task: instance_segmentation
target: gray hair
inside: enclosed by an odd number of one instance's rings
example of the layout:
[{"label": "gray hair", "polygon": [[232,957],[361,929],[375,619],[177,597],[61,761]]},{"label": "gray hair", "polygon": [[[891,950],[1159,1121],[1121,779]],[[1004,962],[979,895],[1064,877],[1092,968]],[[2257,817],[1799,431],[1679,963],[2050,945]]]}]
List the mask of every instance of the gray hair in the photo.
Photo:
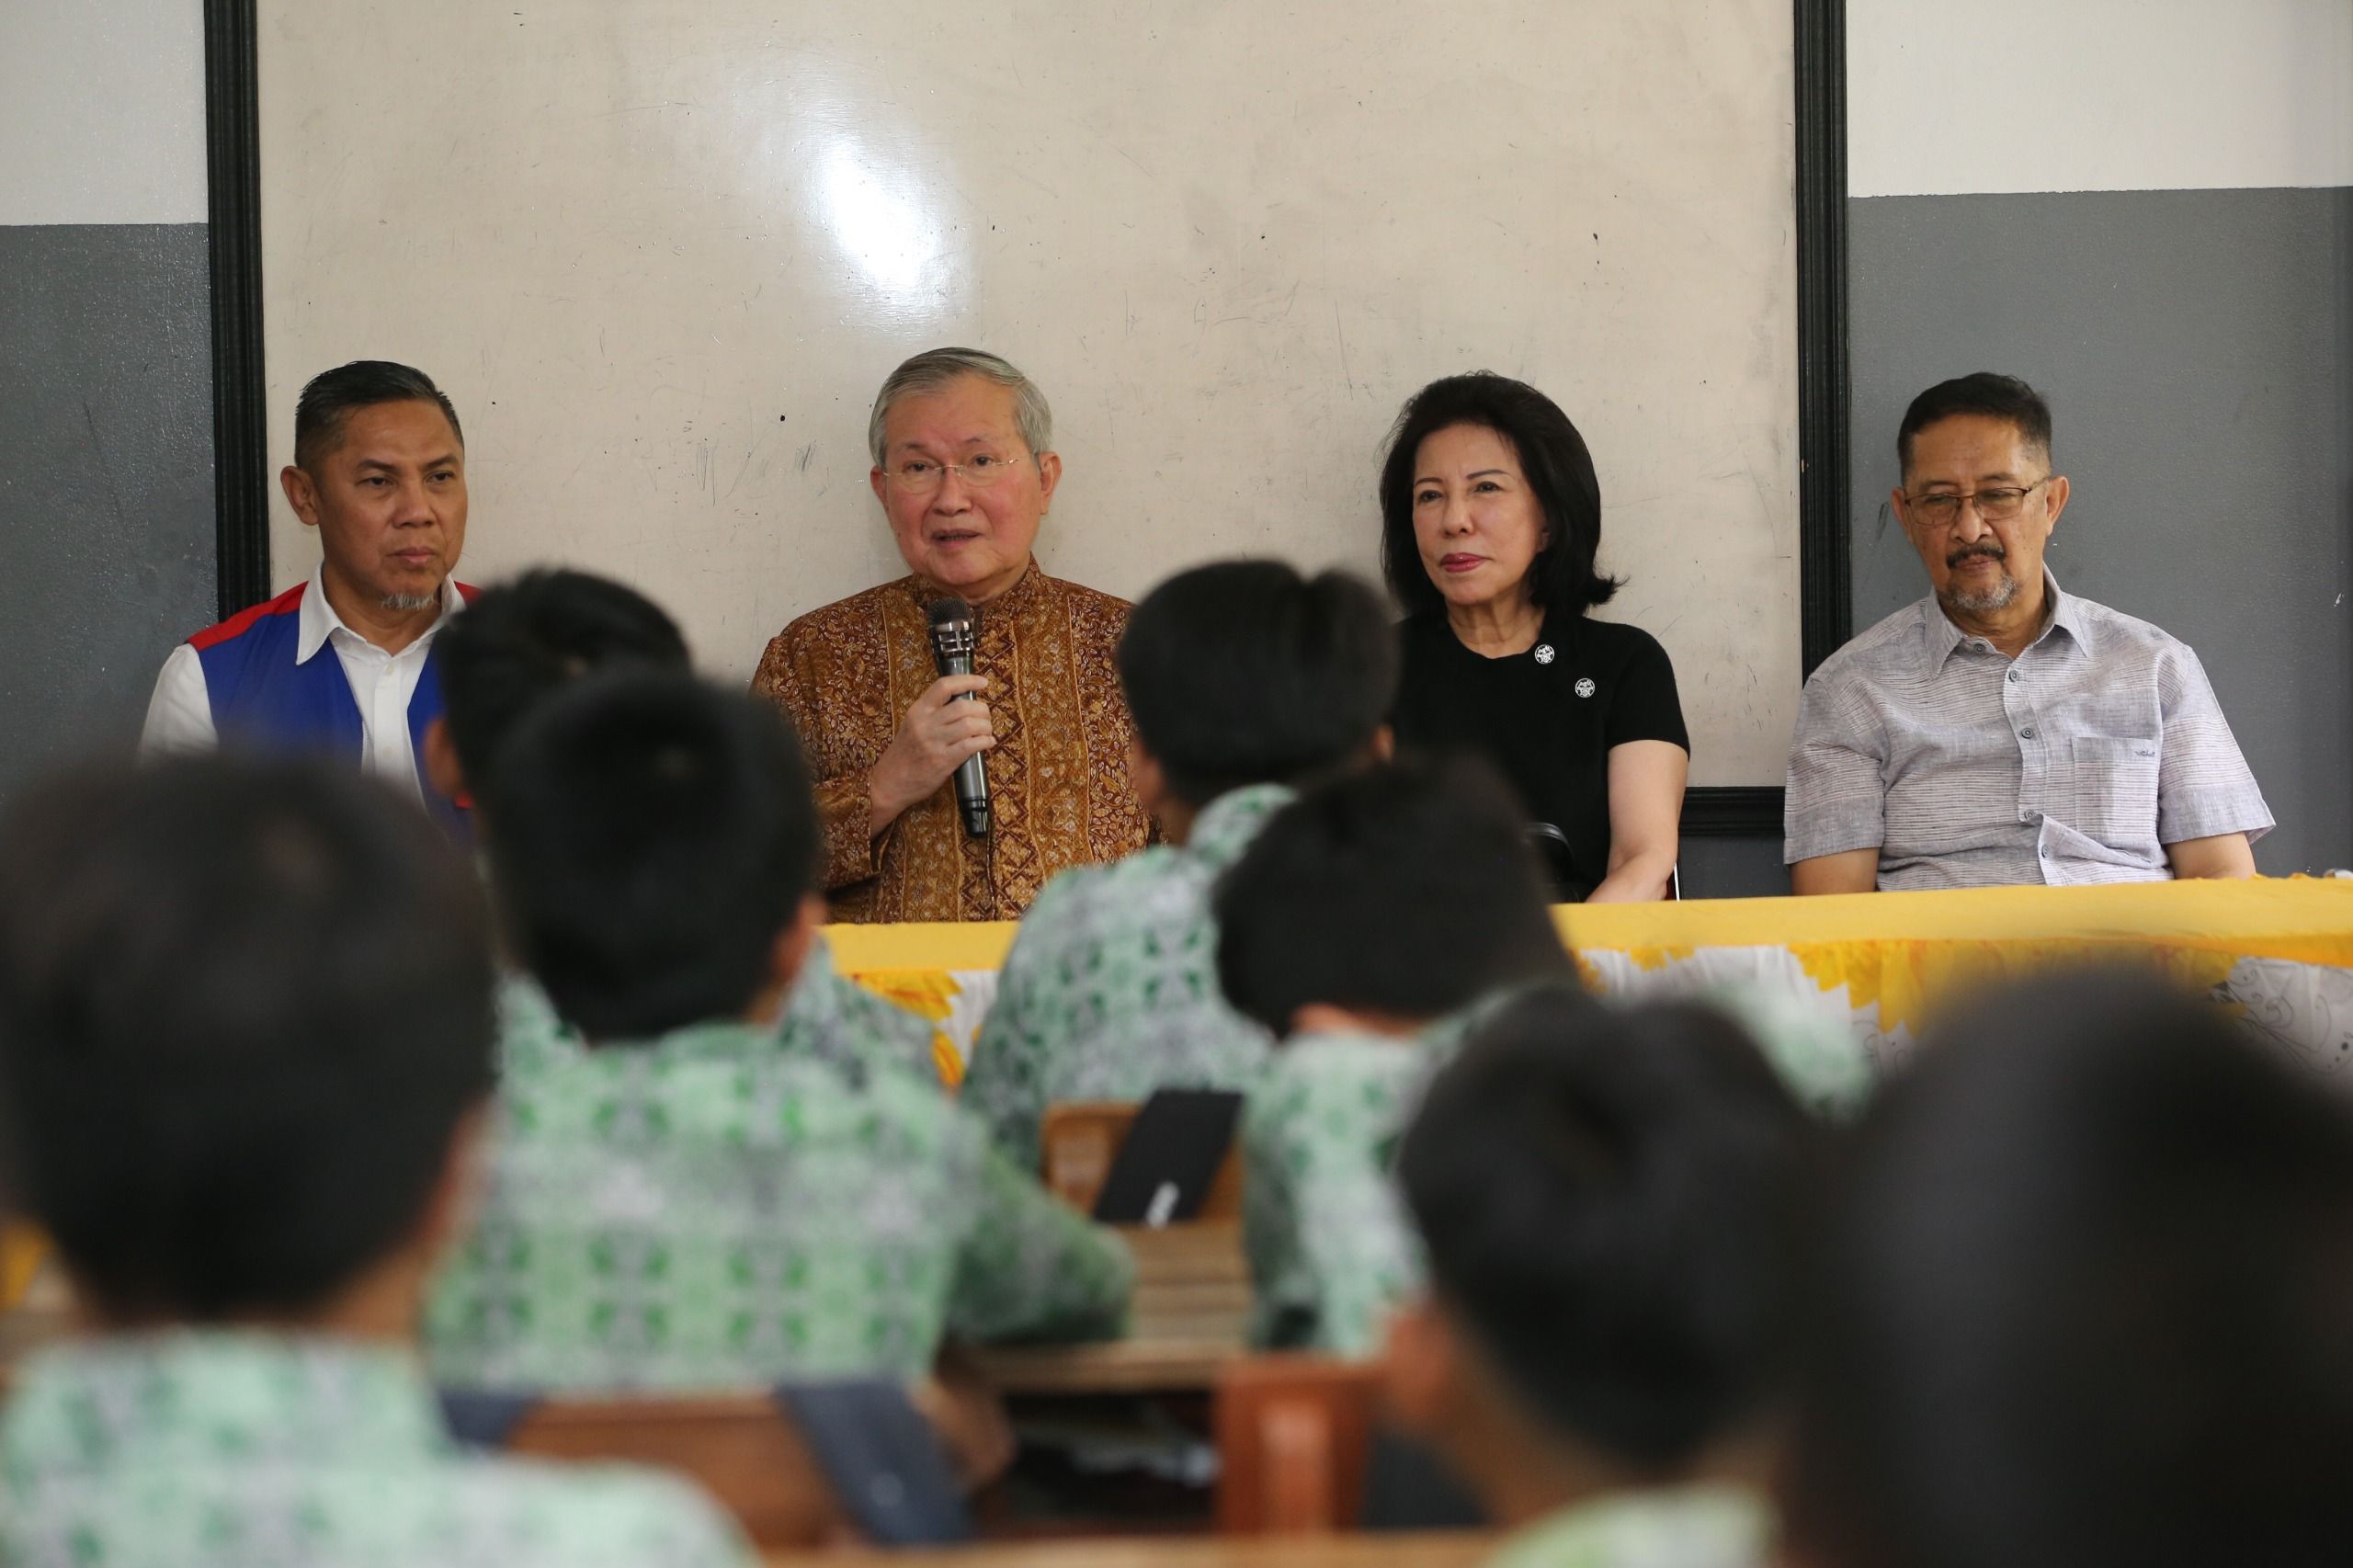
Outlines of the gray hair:
[{"label": "gray hair", "polygon": [[884,381],[873,403],[869,425],[870,448],[875,466],[883,466],[886,420],[889,410],[904,395],[937,392],[961,377],[973,374],[1013,392],[1018,432],[1033,456],[1051,449],[1051,413],[1044,394],[1017,368],[997,355],[969,347],[946,347],[919,353],[898,366]]}]

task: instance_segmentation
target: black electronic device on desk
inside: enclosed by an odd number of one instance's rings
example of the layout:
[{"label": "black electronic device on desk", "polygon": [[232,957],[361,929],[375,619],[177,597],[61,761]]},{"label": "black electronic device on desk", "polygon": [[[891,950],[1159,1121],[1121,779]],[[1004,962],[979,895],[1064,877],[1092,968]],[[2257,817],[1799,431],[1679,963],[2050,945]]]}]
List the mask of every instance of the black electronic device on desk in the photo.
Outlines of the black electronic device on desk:
[{"label": "black electronic device on desk", "polygon": [[1099,1223],[1158,1225],[1197,1219],[1234,1137],[1244,1097],[1238,1091],[1165,1088],[1153,1094],[1141,1107],[1098,1193],[1092,1215]]}]

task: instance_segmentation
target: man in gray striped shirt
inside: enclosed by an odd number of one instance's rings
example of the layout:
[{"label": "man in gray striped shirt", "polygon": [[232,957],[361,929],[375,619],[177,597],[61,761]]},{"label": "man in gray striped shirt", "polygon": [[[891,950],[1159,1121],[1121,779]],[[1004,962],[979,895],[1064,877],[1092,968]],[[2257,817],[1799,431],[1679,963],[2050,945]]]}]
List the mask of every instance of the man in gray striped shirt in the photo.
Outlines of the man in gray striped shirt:
[{"label": "man in gray striped shirt", "polygon": [[1982,372],[1931,387],[1907,409],[1897,440],[1904,481],[1892,504],[1928,571],[1934,592],[1852,640],[1807,681],[1786,782],[1785,856],[1797,894],[2030,883],[2076,883],[2255,875],[2250,843],[2274,824],[2193,651],[2155,626],[2063,591],[2043,566],[2044,550],[2069,495],[2068,480],[2052,471],[2049,406],[2026,382]]}]

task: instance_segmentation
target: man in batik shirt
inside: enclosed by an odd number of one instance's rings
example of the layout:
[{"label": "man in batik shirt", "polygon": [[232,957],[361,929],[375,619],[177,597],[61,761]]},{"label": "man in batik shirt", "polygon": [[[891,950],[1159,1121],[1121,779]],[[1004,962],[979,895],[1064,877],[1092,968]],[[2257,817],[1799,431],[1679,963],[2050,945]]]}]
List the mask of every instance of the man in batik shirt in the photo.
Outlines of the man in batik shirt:
[{"label": "man in batik shirt", "polygon": [[1773,1514],[1765,1494],[1800,1271],[1798,1242],[1819,1133],[1751,1040],[1725,1016],[1688,1002],[1606,1007],[1568,986],[1531,990],[1483,1020],[1424,1096],[1395,1165],[1432,1284],[1392,1315],[1385,1345],[1391,1414],[1440,1455],[1511,1534],[1490,1568],[1758,1568],[1772,1560]]},{"label": "man in batik shirt", "polygon": [[1381,602],[1365,585],[1336,572],[1309,580],[1283,562],[1245,560],[1203,566],[1171,578],[1138,605],[1118,651],[1120,679],[1140,735],[1133,776],[1166,842],[1106,868],[1074,868],[1053,879],[1024,920],[976,1042],[962,1097],[988,1119],[1000,1147],[1024,1169],[1039,1165],[1039,1121],[1047,1104],[1071,1100],[1141,1100],[1161,1087],[1248,1089],[1265,1067],[1272,1035],[1229,1006],[1217,986],[1210,888],[1294,789],[1385,749],[1384,720],[1394,696],[1399,655]]},{"label": "man in batik shirt", "polygon": [[[675,621],[654,603],[623,585],[573,570],[538,570],[476,595],[467,616],[443,631],[439,657],[447,710],[424,733],[425,763],[432,782],[446,797],[474,804],[475,784],[486,786],[499,745],[532,706],[574,681],[600,669],[629,667],[687,672],[688,649]],[[788,1054],[808,1054],[859,1072],[872,1066],[906,1070],[926,1082],[938,1082],[929,1023],[838,974],[824,937],[818,936],[786,1001],[778,1042]],[[501,987],[502,1057],[578,1044],[527,976],[510,975]],[[485,837],[495,829],[476,811],[478,834]]]},{"label": "man in batik shirt", "polygon": [[426,1270],[456,1230],[492,1068],[490,937],[469,868],[423,814],[371,784],[313,763],[218,754],[67,778],[21,796],[0,829],[0,1085],[9,1115],[1,1146],[9,1192],[53,1240],[88,1331],[19,1364],[0,1428],[0,1562],[42,1568],[750,1568],[749,1550],[711,1504],[673,1479],[614,1468],[558,1467],[466,1454],[450,1442],[411,1342]]},{"label": "man in batik shirt", "polygon": [[[1035,562],[1032,546],[1061,475],[1046,400],[1031,381],[996,355],[944,347],[908,359],[885,381],[870,416],[870,483],[911,574],[801,616],[770,642],[752,684],[788,713],[810,751],[825,840],[824,879],[836,919],[855,922],[1017,919],[1051,875],[1067,866],[1110,861],[1145,846],[1149,826],[1128,772],[1132,730],[1113,669],[1113,653],[1130,607],[1121,599],[1049,576]],[[936,668],[925,607],[952,596],[977,608],[976,675],[941,678]],[[984,837],[967,833],[949,782],[960,763],[983,756],[993,821]]]},{"label": "man in batik shirt", "polygon": [[1245,1239],[1256,1290],[1253,1339],[1261,1346],[1364,1356],[1376,1348],[1385,1312],[1419,1284],[1419,1263],[1391,1179],[1392,1151],[1425,1084],[1460,1039],[1459,1014],[1502,990],[1574,974],[1546,903],[1544,875],[1526,845],[1508,790],[1484,765],[1464,760],[1384,766],[1311,791],[1276,815],[1221,882],[1212,905],[1220,931],[1217,968],[1228,1000],[1281,1038],[1267,1073],[1251,1096],[1243,1122]]},{"label": "man in batik shirt", "polygon": [[502,751],[486,801],[492,862],[517,959],[585,1045],[511,1055],[502,1082],[483,1216],[433,1299],[426,1340],[438,1378],[471,1389],[696,1391],[840,1375],[920,1377],[944,1339],[1078,1338],[1119,1330],[1134,1267],[1124,1246],[1004,1161],[977,1120],[907,1073],[865,1072],[776,1049],[775,1019],[814,933],[817,826],[798,739],[767,705],[674,675],[631,672],[591,676],[536,708]]}]

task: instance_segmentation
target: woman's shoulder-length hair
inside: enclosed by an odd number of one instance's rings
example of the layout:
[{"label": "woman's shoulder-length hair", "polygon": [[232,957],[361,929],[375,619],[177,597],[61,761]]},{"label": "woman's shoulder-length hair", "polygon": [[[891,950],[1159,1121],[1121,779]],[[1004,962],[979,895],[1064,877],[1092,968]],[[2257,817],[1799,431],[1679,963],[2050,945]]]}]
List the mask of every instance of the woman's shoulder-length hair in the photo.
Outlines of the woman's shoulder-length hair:
[{"label": "woman's shoulder-length hair", "polygon": [[1381,569],[1390,590],[1410,617],[1442,613],[1445,601],[1423,566],[1413,527],[1414,469],[1421,442],[1438,430],[1466,425],[1491,428],[1511,445],[1546,519],[1549,539],[1529,565],[1531,599],[1544,610],[1578,614],[1609,600],[1620,583],[1596,571],[1601,517],[1598,484],[1586,443],[1566,414],[1544,393],[1522,381],[1483,370],[1436,380],[1407,401],[1390,432],[1378,489],[1382,518]]}]

